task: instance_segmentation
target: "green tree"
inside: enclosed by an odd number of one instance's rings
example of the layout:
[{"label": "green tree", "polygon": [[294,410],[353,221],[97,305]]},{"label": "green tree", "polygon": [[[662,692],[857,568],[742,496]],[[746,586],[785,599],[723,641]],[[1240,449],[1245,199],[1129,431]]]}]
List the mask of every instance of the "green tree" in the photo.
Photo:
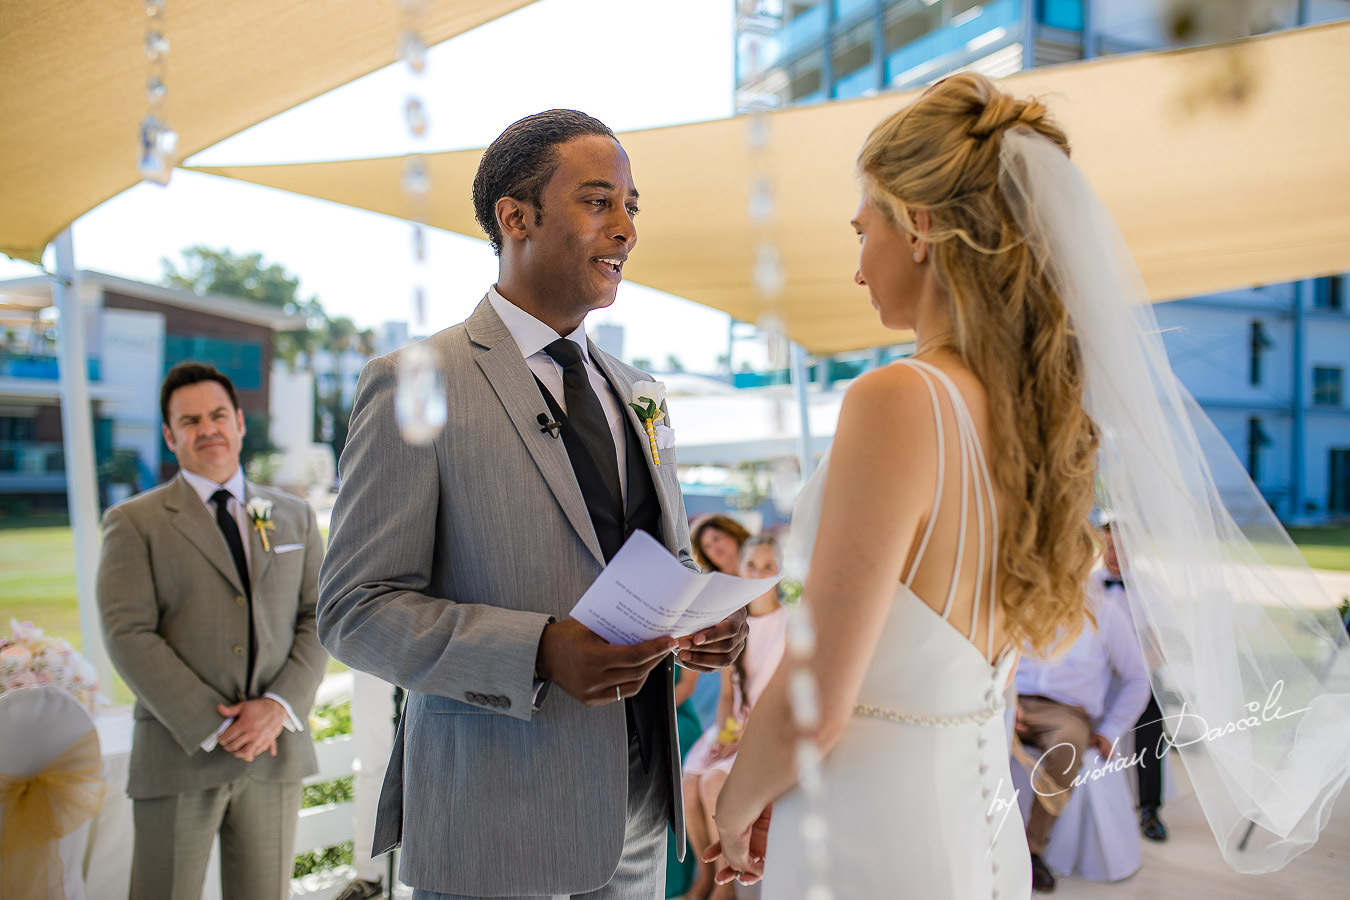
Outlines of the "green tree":
[{"label": "green tree", "polygon": [[281,264],[265,262],[261,253],[237,254],[228,249],[218,250],[202,245],[194,245],[183,250],[181,265],[162,257],[163,285],[202,294],[215,294],[245,299],[271,306],[288,314],[306,317],[306,328],[275,333],[273,344],[276,355],[294,372],[298,365],[305,366],[313,352],[323,346],[323,329],[328,317],[316,297],[302,298],[298,295],[300,278],[291,275]]}]

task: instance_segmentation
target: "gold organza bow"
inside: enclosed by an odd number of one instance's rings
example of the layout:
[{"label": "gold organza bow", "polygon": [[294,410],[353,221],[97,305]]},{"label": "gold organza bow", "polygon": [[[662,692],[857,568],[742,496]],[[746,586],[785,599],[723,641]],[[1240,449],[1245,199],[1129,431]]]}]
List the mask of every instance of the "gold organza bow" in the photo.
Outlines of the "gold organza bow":
[{"label": "gold organza bow", "polygon": [[105,789],[102,777],[102,762],[97,732],[91,731],[75,742],[41,772],[28,778],[0,774],[0,801],[5,811],[0,833],[0,897],[17,898],[64,896],[61,859],[58,850],[58,841],[93,817],[101,805]]}]

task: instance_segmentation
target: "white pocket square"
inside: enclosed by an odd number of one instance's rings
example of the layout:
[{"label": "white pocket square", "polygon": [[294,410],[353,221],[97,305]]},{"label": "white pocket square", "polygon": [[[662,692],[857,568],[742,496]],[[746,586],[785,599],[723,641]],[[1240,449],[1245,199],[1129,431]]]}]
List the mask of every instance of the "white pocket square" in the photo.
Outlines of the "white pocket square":
[{"label": "white pocket square", "polygon": [[273,548],[273,552],[277,554],[281,554],[303,549],[306,545],[302,543],[292,543],[288,544],[278,545]]},{"label": "white pocket square", "polygon": [[656,437],[657,450],[664,450],[669,449],[675,446],[675,431],[671,427],[658,424],[654,426]]}]

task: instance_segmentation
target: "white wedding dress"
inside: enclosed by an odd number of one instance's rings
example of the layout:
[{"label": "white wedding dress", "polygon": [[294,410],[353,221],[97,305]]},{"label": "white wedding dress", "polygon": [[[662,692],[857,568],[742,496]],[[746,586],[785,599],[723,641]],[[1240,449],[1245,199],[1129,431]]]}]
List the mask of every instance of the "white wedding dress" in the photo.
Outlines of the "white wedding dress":
[{"label": "white wedding dress", "polygon": [[[1003,687],[1017,656],[1006,648],[991,665],[992,644],[983,653],[971,639],[973,627],[960,628],[949,616],[955,587],[949,592],[942,616],[909,589],[938,517],[932,513],[917,556],[897,588],[878,644],[862,684],[853,717],[823,763],[821,811],[825,820],[828,869],[825,880],[835,900],[876,900],[901,897],[928,900],[1024,900],[1031,894],[1030,858],[1017,801],[1011,785]],[[934,511],[945,490],[959,491],[963,536],[967,513],[973,516],[978,540],[957,542],[950,568],[959,572],[964,553],[988,560],[998,547],[991,484],[974,425],[955,385],[939,369],[918,361],[907,360],[926,380],[938,425],[939,461]],[[801,827],[810,810],[800,787],[777,800],[771,821],[763,894],[764,900],[801,900],[815,878]],[[804,488],[793,517],[793,544],[809,550],[818,527],[828,456]],[[976,584],[971,623],[992,612],[993,586]],[[940,408],[957,421],[957,445],[949,449]],[[959,460],[959,481],[946,486],[948,452]]]}]

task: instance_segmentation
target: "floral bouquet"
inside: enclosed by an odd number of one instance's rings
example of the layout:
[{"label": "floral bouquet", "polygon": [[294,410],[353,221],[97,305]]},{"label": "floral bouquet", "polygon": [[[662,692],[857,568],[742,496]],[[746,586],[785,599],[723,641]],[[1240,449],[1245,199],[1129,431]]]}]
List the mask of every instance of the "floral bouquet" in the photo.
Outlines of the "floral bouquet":
[{"label": "floral bouquet", "polygon": [[0,637],[0,694],[22,687],[52,684],[63,689],[72,695],[93,714],[99,696],[97,675],[91,664],[64,639],[46,636],[41,629],[28,622],[21,623],[11,618],[11,638]]}]

